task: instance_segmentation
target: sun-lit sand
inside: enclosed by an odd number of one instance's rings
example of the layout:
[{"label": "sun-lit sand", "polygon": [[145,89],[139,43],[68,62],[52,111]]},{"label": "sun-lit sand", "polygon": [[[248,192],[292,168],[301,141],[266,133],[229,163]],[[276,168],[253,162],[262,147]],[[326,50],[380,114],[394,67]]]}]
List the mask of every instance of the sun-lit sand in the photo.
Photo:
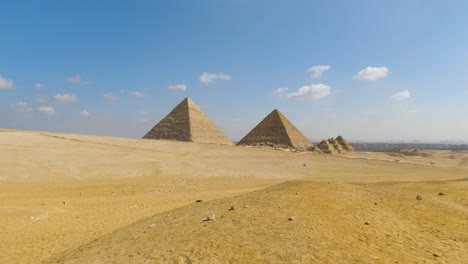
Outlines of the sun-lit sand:
[{"label": "sun-lit sand", "polygon": [[[350,263],[468,263],[468,152],[442,151],[410,151],[399,153],[349,153],[345,155],[298,153],[269,149],[150,140],[139,140],[58,133],[0,130],[0,263],[7,263],[174,263],[250,263]],[[215,221],[205,221],[209,213],[216,216]]]}]

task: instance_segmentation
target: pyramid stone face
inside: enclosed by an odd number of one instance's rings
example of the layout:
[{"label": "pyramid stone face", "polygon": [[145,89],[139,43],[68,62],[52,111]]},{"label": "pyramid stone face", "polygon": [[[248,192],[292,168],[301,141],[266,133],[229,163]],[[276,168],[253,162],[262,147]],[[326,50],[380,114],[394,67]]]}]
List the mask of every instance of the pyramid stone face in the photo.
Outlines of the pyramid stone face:
[{"label": "pyramid stone face", "polygon": [[201,143],[222,144],[233,145],[232,141],[212,122],[190,98],[185,98],[182,102],[177,105],[169,114],[151,129],[143,138],[146,139],[161,139],[194,142]]},{"label": "pyramid stone face", "polygon": [[290,122],[279,110],[275,109],[239,142],[238,145],[254,145],[269,144],[287,146],[300,149],[307,149],[313,147],[313,144]]}]

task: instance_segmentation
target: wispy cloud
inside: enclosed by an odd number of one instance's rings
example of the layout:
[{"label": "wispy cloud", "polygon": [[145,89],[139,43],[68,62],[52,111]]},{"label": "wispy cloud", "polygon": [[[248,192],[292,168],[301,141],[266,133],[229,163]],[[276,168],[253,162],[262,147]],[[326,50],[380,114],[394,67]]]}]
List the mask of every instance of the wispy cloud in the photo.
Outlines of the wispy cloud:
[{"label": "wispy cloud", "polygon": [[142,115],[148,115],[148,112],[144,111],[140,111],[139,114]]},{"label": "wispy cloud", "polygon": [[69,103],[74,102],[78,99],[77,98],[76,94],[58,94],[53,97],[56,102],[63,103]]},{"label": "wispy cloud", "polygon": [[107,93],[106,93],[103,95],[104,99],[111,101],[115,101],[120,99],[120,97],[119,96],[112,93],[113,92],[109,92]]},{"label": "wispy cloud", "polygon": [[138,91],[134,91],[130,93],[131,96],[136,97],[143,97],[146,95],[142,92]]},{"label": "wispy cloud", "polygon": [[13,80],[8,79],[0,75],[0,90],[5,90],[12,89],[14,86]]},{"label": "wispy cloud", "polygon": [[187,87],[185,84],[178,84],[174,85],[170,85],[168,86],[168,90],[175,91],[186,91]]},{"label": "wispy cloud", "polygon": [[288,87],[281,87],[277,89],[275,89],[272,93],[273,95],[277,97],[284,97],[286,92],[288,91]]},{"label": "wispy cloud", "polygon": [[406,90],[404,90],[396,93],[390,96],[390,100],[395,101],[403,101],[411,98],[411,94],[410,91]]},{"label": "wispy cloud", "polygon": [[35,100],[37,103],[44,104],[46,102],[46,98],[43,96],[38,94],[38,95],[35,96]]},{"label": "wispy cloud", "polygon": [[201,82],[206,85],[215,83],[218,80],[231,80],[232,78],[230,75],[222,73],[217,74],[205,72],[203,72],[199,78],[200,82]]},{"label": "wispy cloud", "polygon": [[35,83],[35,88],[38,90],[42,89],[44,86],[44,84],[40,82],[36,82],[38,83]]},{"label": "wispy cloud", "polygon": [[317,65],[308,69],[309,74],[310,73],[313,78],[317,78],[321,77],[324,72],[329,70],[330,68],[330,66],[328,65]]},{"label": "wispy cloud", "polygon": [[80,116],[84,117],[88,117],[92,114],[86,110],[84,110],[79,113],[80,115]]},{"label": "wispy cloud", "polygon": [[68,78],[68,82],[76,86],[85,85],[93,83],[93,81],[91,80],[86,80],[82,79],[80,75],[76,75]]},{"label": "wispy cloud", "polygon": [[331,94],[331,87],[327,85],[323,84],[312,84],[312,85],[300,87],[297,91],[292,93],[288,93],[287,96],[288,98],[309,99],[316,100],[321,99],[327,97]]},{"label": "wispy cloud", "polygon": [[389,71],[390,70],[386,67],[368,67],[358,72],[356,76],[354,78],[358,80],[364,80],[373,81],[384,78],[388,75]]},{"label": "wispy cloud", "polygon": [[50,106],[42,106],[38,108],[38,111],[47,115],[52,116],[56,114],[56,112],[54,108]]},{"label": "wispy cloud", "polygon": [[12,106],[15,112],[21,113],[32,112],[33,110],[26,101],[20,101],[18,102]]}]

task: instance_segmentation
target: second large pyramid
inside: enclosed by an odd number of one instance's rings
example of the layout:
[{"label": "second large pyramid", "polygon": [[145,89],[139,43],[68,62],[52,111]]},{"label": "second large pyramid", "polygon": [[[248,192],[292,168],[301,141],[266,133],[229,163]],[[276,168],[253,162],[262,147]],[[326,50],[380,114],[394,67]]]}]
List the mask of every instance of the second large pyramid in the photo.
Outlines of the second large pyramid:
[{"label": "second large pyramid", "polygon": [[143,138],[146,139],[162,139],[203,143],[222,144],[233,145],[232,141],[209,119],[191,99],[187,97],[180,103],[163,119],[152,128]]},{"label": "second large pyramid", "polygon": [[299,149],[308,149],[313,147],[313,144],[290,122],[279,110],[275,109],[251,131],[237,144],[240,145],[253,145],[270,144],[287,146]]}]

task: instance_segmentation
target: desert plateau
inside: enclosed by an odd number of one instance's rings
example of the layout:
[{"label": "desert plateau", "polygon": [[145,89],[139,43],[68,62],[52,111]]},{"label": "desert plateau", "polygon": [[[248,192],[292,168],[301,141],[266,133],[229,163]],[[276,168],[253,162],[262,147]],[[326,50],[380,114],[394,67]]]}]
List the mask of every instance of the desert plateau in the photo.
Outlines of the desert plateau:
[{"label": "desert plateau", "polygon": [[461,151],[424,151],[425,155],[353,152],[341,155],[284,151],[263,148],[191,143],[162,140],[128,139],[85,135],[13,130],[0,130],[0,262],[7,263],[279,263],[468,263],[468,153]]}]

